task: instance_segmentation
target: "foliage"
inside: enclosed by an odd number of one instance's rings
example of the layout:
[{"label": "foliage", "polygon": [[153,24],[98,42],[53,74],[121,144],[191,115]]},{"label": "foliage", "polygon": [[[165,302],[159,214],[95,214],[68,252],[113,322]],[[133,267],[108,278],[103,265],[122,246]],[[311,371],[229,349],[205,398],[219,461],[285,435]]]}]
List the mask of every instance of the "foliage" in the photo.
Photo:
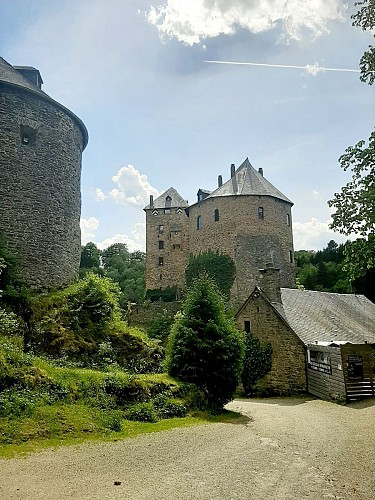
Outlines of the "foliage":
[{"label": "foliage", "polygon": [[159,371],[163,357],[163,352],[159,344],[151,340],[142,332],[135,328],[129,328],[121,318],[121,312],[118,300],[120,293],[119,286],[107,278],[91,274],[77,283],[61,291],[34,298],[31,305],[32,310],[31,327],[27,337],[28,345],[33,349],[57,357],[67,357],[74,360],[79,360],[83,365],[99,368],[105,368],[109,365],[117,364],[122,367],[137,372]]},{"label": "foliage", "polygon": [[146,292],[146,299],[151,301],[152,302],[174,302],[178,297],[178,290],[176,286],[170,286],[172,287],[167,287],[163,289],[148,289]]},{"label": "foliage", "polygon": [[245,394],[250,394],[253,390],[256,383],[260,380],[271,370],[272,364],[272,348],[271,344],[261,345],[260,340],[256,337],[250,334],[246,334],[245,339],[245,352],[241,377],[241,379]]},{"label": "foliage", "polygon": [[334,198],[329,201],[329,205],[335,208],[332,218],[331,228],[347,235],[356,234],[362,237],[354,242],[348,243],[345,252],[345,267],[349,274],[350,279],[353,280],[365,274],[367,269],[373,268],[375,264],[374,244],[375,236],[375,213],[374,209],[375,201],[375,131],[370,136],[368,147],[365,147],[365,141],[360,141],[356,146],[347,148],[346,153],[339,158],[343,170],[351,169],[353,173],[352,180],[342,188],[340,193],[335,193]]},{"label": "foliage", "polygon": [[204,393],[208,407],[215,411],[222,408],[224,404],[231,400],[237,385],[242,366],[243,348],[243,339],[241,335],[235,328],[232,320],[225,316],[224,302],[217,287],[211,278],[206,274],[202,274],[194,283],[189,291],[184,305],[183,314],[177,315],[173,326],[168,349],[168,373],[183,381],[196,384]]},{"label": "foliage", "polygon": [[145,294],[145,253],[138,251],[129,254],[126,244],[120,243],[116,243],[101,252],[101,257],[105,275],[118,283],[122,293],[120,301],[121,306],[125,308],[128,301],[133,302],[143,302]]},{"label": "foliage", "polygon": [[187,288],[191,286],[195,278],[199,276],[206,272],[213,280],[223,295],[229,297],[231,288],[234,282],[236,270],[235,265],[230,256],[209,251],[195,256],[190,256],[189,262],[185,272]]},{"label": "foliage", "polygon": [[81,251],[80,270],[82,276],[84,276],[88,271],[92,272],[96,274],[101,274],[100,264],[101,256],[100,258],[101,252],[93,242],[88,242],[86,245],[81,247]]},{"label": "foliage", "polygon": [[147,324],[147,333],[150,337],[161,341],[165,345],[171,330],[174,320],[174,315],[170,314],[166,311],[157,314],[155,318]]},{"label": "foliage", "polygon": [[134,420],[144,422],[156,422],[158,419],[154,406],[151,402],[145,403],[139,403],[130,407],[125,413],[125,418],[128,420]]},{"label": "foliage", "polygon": [[[370,30],[374,31],[375,25],[375,0],[362,0],[355,3],[355,6],[360,6],[360,9],[356,13],[351,16],[353,21],[353,26],[361,27],[363,31]],[[375,82],[375,47],[370,45],[367,51],[366,50],[360,60],[361,80],[362,81],[371,85]]]},{"label": "foliage", "polygon": [[344,267],[345,244],[338,245],[335,241],[331,240],[324,249],[316,252],[312,251],[301,250],[295,252],[296,271],[296,275],[299,285],[306,289],[311,290],[326,291],[340,293],[351,293],[351,284],[347,273]]}]

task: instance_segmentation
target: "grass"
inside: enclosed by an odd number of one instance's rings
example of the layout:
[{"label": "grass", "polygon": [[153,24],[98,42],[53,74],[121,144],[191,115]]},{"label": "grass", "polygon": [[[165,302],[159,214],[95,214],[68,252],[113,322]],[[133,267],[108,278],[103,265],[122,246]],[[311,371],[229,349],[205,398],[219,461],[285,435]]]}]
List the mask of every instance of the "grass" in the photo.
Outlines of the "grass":
[{"label": "grass", "polygon": [[212,416],[202,412],[196,413],[183,418],[173,418],[161,420],[155,423],[130,421],[123,419],[121,423],[121,430],[116,432],[104,427],[103,416],[99,411],[82,405],[74,404],[62,404],[49,407],[40,407],[33,417],[22,417],[16,420],[12,419],[7,422],[5,418],[0,418],[0,433],[6,430],[11,442],[0,445],[0,458],[9,458],[27,454],[49,448],[56,448],[61,446],[81,444],[85,442],[106,441],[117,441],[135,437],[139,435],[198,425],[214,423],[233,423],[241,419],[241,415],[237,413],[226,411],[219,415]]}]

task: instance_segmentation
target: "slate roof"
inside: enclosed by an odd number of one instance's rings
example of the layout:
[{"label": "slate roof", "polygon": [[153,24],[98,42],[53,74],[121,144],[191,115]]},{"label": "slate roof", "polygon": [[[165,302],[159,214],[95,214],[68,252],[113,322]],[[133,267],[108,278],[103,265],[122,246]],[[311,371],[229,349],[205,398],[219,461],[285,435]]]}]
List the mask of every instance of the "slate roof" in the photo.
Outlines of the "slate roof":
[{"label": "slate roof", "polygon": [[281,288],[282,306],[274,304],[275,308],[305,344],[312,344],[316,342],[348,342],[357,344],[366,343],[375,343],[375,304],[362,295],[333,293],[304,290]]},{"label": "slate roof", "polygon": [[[6,61],[0,57],[0,82],[3,82],[19,86],[48,97],[39,87],[21,75],[21,73]],[[17,67],[22,68],[21,65]]]},{"label": "slate roof", "polygon": [[14,67],[1,57],[0,58],[0,85],[3,83],[25,89],[39,95],[42,98],[52,103],[61,109],[71,117],[76,122],[80,129],[83,137],[83,148],[84,150],[88,142],[88,132],[83,122],[70,110],[49,96],[36,85],[21,75],[21,73],[15,68],[34,69],[36,68],[21,66],[16,66]]},{"label": "slate roof", "polygon": [[154,201],[152,207],[149,203],[143,210],[154,209],[164,209],[166,206],[166,197],[169,196],[171,197],[171,201],[170,208],[177,208],[179,207],[184,208],[188,207],[188,202],[182,198],[180,194],[177,192],[175,188],[171,187],[157,198]]},{"label": "slate roof", "polygon": [[234,177],[230,179],[214,191],[205,199],[226,196],[250,195],[263,196],[271,196],[287,202],[293,205],[293,202],[290,200],[258,172],[254,168],[251,164],[248,158],[237,168]]}]

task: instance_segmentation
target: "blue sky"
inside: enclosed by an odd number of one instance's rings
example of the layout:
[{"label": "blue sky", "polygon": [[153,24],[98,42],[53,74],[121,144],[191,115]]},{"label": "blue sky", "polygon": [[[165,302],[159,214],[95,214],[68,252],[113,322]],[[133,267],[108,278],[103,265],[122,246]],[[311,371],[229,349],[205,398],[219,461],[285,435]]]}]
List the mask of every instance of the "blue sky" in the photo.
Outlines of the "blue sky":
[{"label": "blue sky", "polygon": [[247,156],[255,168],[263,167],[265,177],[294,202],[293,213],[295,249],[321,249],[331,239],[342,242],[345,238],[328,230],[330,211],[326,203],[351,177],[340,169],[338,159],[347,147],[368,138],[374,126],[374,89],[360,82],[358,73],[237,65],[209,64],[206,60],[249,62],[273,65],[303,66],[316,64],[320,67],[358,69],[359,58],[372,40],[372,35],[351,26],[350,17],[354,7],[339,0],[189,0],[0,0],[0,54],[11,64],[37,66],[44,80],[43,90],[77,114],[87,126],[90,138],[83,156],[82,183],[82,242],[95,241],[101,248],[118,240],[127,243],[131,251],[144,248],[144,208],[151,193],[155,196],[173,185],[188,202],[194,202],[198,188],[215,189],[219,173],[228,180],[231,162],[239,166]]}]

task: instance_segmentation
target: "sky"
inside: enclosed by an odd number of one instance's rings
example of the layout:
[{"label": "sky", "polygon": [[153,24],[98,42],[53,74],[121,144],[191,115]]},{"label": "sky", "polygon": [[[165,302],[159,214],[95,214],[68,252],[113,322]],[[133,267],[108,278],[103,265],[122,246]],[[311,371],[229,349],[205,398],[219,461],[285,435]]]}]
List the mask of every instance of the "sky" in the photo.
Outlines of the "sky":
[{"label": "sky", "polygon": [[[0,55],[11,64],[33,66],[39,69],[44,81],[43,90],[82,119],[89,131],[89,143],[83,154],[82,171],[82,244],[93,241],[102,249],[115,242],[126,243],[130,251],[145,250],[145,212],[151,193],[155,197],[172,186],[192,204],[199,188],[215,190],[219,174],[224,182],[230,177],[230,164],[238,166],[248,157],[254,168],[263,168],[264,176],[293,202],[294,249],[320,250],[331,240],[342,242],[347,239],[328,228],[332,211],[326,203],[352,176],[341,169],[338,160],[347,147],[368,138],[374,127],[374,89],[359,81],[359,73],[354,71],[329,71],[333,69],[358,70],[359,59],[373,39],[371,34],[351,26],[350,15],[355,11],[354,2],[345,3],[338,0],[0,0]],[[208,61],[251,64],[222,64]]]}]

